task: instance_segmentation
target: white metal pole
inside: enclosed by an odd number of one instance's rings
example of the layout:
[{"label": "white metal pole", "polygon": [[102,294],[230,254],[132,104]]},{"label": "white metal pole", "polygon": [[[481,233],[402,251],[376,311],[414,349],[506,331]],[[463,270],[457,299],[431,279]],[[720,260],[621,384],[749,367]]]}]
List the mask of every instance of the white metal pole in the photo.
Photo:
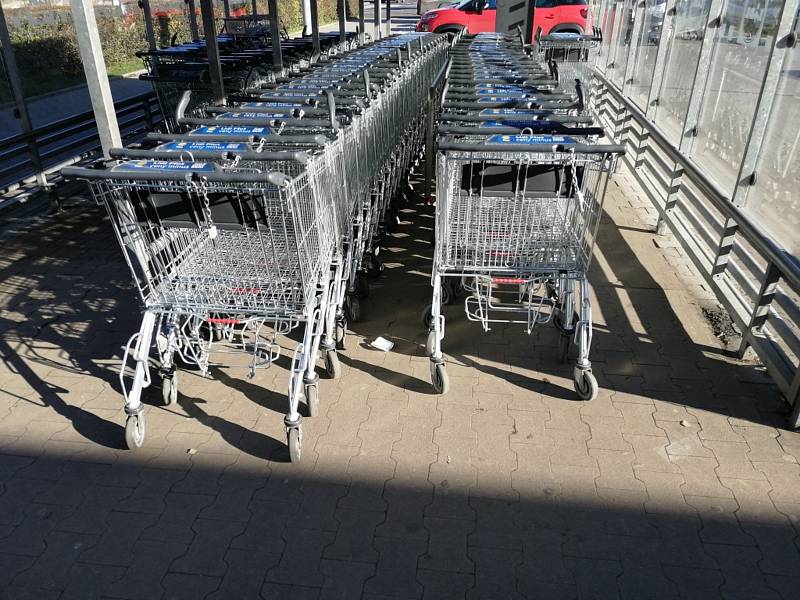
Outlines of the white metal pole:
[{"label": "white metal pole", "polygon": [[122,143],[112,97],[96,21],[92,0],[71,0],[72,15],[93,109],[102,149],[104,156],[109,158],[109,149],[113,147],[120,147]]},{"label": "white metal pole", "polygon": [[311,1],[312,0],[301,0],[302,15],[303,27],[303,36],[308,35],[312,30]]}]

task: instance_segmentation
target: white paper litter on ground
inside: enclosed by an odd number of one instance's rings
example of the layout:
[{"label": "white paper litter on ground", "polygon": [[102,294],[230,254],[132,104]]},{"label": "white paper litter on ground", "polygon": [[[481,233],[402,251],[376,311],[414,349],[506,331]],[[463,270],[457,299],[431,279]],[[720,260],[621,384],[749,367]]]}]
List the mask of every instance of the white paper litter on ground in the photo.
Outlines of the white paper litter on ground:
[{"label": "white paper litter on ground", "polygon": [[382,337],[379,337],[370,343],[370,346],[379,350],[386,352],[388,352],[393,349],[394,343]]}]

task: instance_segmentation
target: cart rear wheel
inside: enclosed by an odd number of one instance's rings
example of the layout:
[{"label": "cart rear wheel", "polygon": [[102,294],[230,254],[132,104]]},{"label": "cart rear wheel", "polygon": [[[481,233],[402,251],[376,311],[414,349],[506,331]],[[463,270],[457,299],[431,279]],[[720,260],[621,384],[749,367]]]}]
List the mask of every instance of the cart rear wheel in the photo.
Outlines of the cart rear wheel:
[{"label": "cart rear wheel", "polygon": [[315,382],[314,384],[305,384],[305,395],[308,412],[309,417],[315,417],[319,412],[319,391],[318,386]]},{"label": "cart rear wheel", "polygon": [[343,319],[337,319],[334,330],[334,338],[337,350],[344,350],[346,345],[346,335],[347,325],[346,321],[342,318]]},{"label": "cart rear wheel", "polygon": [[326,372],[331,379],[338,379],[341,375],[341,363],[336,350],[328,350],[324,352],[324,361]]},{"label": "cart rear wheel", "polygon": [[572,338],[570,335],[563,333],[559,337],[559,341],[558,345],[559,351],[559,360],[562,364],[567,362],[571,345]]},{"label": "cart rear wheel", "polygon": [[347,317],[349,321],[354,322],[359,322],[362,314],[361,309],[360,301],[358,297],[354,295],[348,297],[346,305],[347,311]]},{"label": "cart rear wheel", "polygon": [[423,311],[421,316],[423,327],[427,330],[431,330],[433,326],[432,305],[433,304],[429,304]]},{"label": "cart rear wheel", "polygon": [[145,420],[143,412],[136,415],[129,415],[126,420],[125,429],[125,442],[128,449],[133,450],[140,448],[143,444],[145,436]]},{"label": "cart rear wheel", "polygon": [[431,369],[432,381],[434,389],[438,394],[445,395],[449,390],[449,378],[446,371],[444,362],[439,362],[437,363],[431,363]]},{"label": "cart rear wheel", "polygon": [[451,304],[455,298],[455,293],[454,288],[451,281],[443,281],[441,285],[441,300],[442,304],[447,305]]},{"label": "cart rear wheel", "polygon": [[579,371],[574,381],[575,391],[580,399],[586,401],[591,401],[597,397],[599,390],[598,382],[592,372],[588,370]]},{"label": "cart rear wheel", "polygon": [[369,283],[366,277],[360,273],[356,276],[355,287],[355,294],[361,299],[368,299],[370,292],[370,288]]},{"label": "cart rear wheel", "polygon": [[301,431],[299,427],[292,427],[287,430],[287,444],[289,452],[290,461],[293,463],[297,463],[301,461],[302,450]]}]

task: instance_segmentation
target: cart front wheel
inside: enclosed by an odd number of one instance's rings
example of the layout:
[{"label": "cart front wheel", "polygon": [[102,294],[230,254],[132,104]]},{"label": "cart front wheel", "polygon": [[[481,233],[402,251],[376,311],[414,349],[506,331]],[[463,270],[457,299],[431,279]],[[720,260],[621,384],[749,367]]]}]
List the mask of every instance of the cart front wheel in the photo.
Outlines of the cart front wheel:
[{"label": "cart front wheel", "polygon": [[428,357],[432,356],[434,349],[436,336],[436,332],[432,329],[428,334],[426,342],[426,353]]},{"label": "cart front wheel", "polygon": [[432,308],[432,304],[429,304],[423,311],[421,316],[423,327],[427,330],[431,330],[433,326]]},{"label": "cart front wheel", "polygon": [[598,382],[592,372],[588,370],[578,371],[574,380],[575,391],[580,399],[586,401],[591,401],[597,397],[599,390]]},{"label": "cart front wheel", "polygon": [[172,406],[177,402],[178,390],[178,382],[177,373],[173,373],[172,375],[163,377],[162,382],[162,399],[164,406]]},{"label": "cart front wheel", "polygon": [[431,371],[433,387],[437,394],[445,395],[449,390],[449,378],[446,371],[444,362],[440,362],[436,363],[431,363]]},{"label": "cart front wheel", "polygon": [[334,338],[337,350],[344,350],[346,346],[346,332],[347,326],[346,321],[342,318],[341,320],[337,320],[334,331]]},{"label": "cart front wheel", "polygon": [[324,352],[324,361],[326,372],[331,379],[338,379],[341,375],[341,363],[338,354],[335,350],[328,350]]},{"label": "cart front wheel", "polygon": [[145,436],[145,421],[144,414],[142,413],[136,415],[128,415],[125,426],[125,442],[128,449],[133,450],[140,448],[143,444]]},{"label": "cart front wheel", "polygon": [[287,430],[287,444],[289,452],[290,462],[295,463],[300,462],[302,451],[301,432],[299,427],[292,427]]},{"label": "cart front wheel", "polygon": [[356,277],[355,286],[356,288],[355,292],[359,299],[368,299],[370,292],[370,288],[369,283],[366,277],[360,273]]}]

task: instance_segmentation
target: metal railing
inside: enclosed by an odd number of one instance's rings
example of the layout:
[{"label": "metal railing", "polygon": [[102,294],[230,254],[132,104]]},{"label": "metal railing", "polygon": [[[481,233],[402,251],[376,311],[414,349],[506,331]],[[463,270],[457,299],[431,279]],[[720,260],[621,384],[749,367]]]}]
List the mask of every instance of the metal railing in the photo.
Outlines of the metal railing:
[{"label": "metal railing", "polygon": [[[89,110],[33,129],[29,132],[22,132],[0,140],[0,189],[5,190],[27,183],[37,181],[41,184],[46,183],[46,176],[58,171],[63,167],[99,150],[100,144],[93,111]],[[114,103],[121,135],[128,139],[146,131],[151,131],[159,125],[163,119],[155,92],[148,92]]]},{"label": "metal railing", "polygon": [[[632,98],[638,48],[629,40],[650,33],[642,30],[650,2],[642,3],[630,24],[633,33],[626,42],[619,36],[601,56],[595,68],[591,97],[595,111],[611,139],[628,147],[624,160],[660,215],[656,231],[671,230],[743,335],[738,352],[743,357],[750,348],[754,351],[793,408],[790,424],[796,428],[800,422],[800,262],[745,211],[747,188],[755,182],[755,164],[764,144],[766,124],[773,115],[773,101],[784,55],[795,43],[797,0],[787,0],[782,11],[757,99],[750,129],[732,193],[727,194],[709,172],[707,161],[697,162],[692,158],[691,141],[697,134],[705,86],[711,61],[714,30],[721,27],[724,1],[712,0],[704,24],[700,51],[682,130],[675,144],[659,125],[656,114],[671,41],[663,28],[644,109]],[[594,3],[596,22],[605,18],[604,10],[613,9],[622,14],[620,7],[631,3],[609,0]],[[666,16],[674,16],[675,0],[667,0]],[[613,68],[625,66],[625,76],[618,77]]]}]

